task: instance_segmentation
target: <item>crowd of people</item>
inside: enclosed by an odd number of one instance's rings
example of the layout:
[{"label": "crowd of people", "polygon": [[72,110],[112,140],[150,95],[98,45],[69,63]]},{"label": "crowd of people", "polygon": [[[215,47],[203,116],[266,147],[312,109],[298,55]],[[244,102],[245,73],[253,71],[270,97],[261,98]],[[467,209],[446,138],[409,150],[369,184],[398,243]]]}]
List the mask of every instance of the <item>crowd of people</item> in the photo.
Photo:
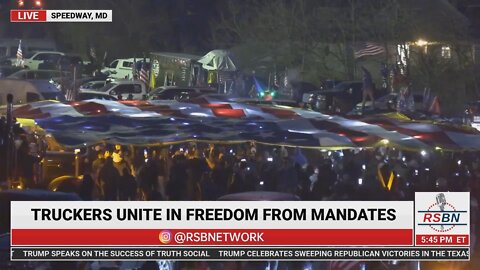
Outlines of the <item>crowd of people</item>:
[{"label": "crowd of people", "polygon": [[414,200],[415,192],[421,191],[430,192],[467,191],[471,192],[471,244],[474,249],[479,232],[475,226],[480,222],[479,208],[480,194],[480,154],[472,152],[455,153],[438,150],[432,151],[405,152],[391,147],[382,147],[375,149],[362,149],[335,151],[291,148],[249,144],[227,145],[212,145],[192,144],[152,148],[117,146],[96,146],[96,159],[85,158],[83,166],[84,178],[80,191],[81,198],[88,200],[216,200],[228,194],[252,191],[274,191],[295,195],[300,200],[336,200],[363,201]]},{"label": "crowd of people", "polygon": [[[371,200],[412,200],[415,191],[471,191],[475,198],[480,198],[480,156],[475,153],[452,153],[439,150],[433,151],[406,152],[392,147],[382,147],[375,149],[362,149],[334,151],[278,147],[252,144],[220,145],[189,143],[191,144],[149,148],[115,145],[99,145],[85,154],[82,169],[83,173],[92,184],[84,188],[86,199],[125,200],[215,200],[226,194],[250,191],[274,191],[293,194],[304,200],[348,199]],[[395,176],[392,186],[386,187],[384,182],[392,172]]]},{"label": "crowd of people", "polygon": [[[231,144],[191,143],[179,145],[148,147],[103,144],[85,148],[78,155],[81,161],[79,171],[83,178],[77,192],[83,200],[150,200],[154,201],[171,200],[217,200],[228,194],[252,191],[274,191],[295,195],[300,200],[338,200],[361,201],[414,200],[415,191],[443,192],[452,191],[469,191],[471,195],[471,244],[475,251],[478,232],[475,227],[480,221],[478,212],[480,197],[480,154],[475,152],[462,152],[455,153],[440,150],[404,151],[387,145],[372,149],[324,150],[261,145],[253,143]],[[22,148],[28,149],[26,143]],[[394,179],[389,183],[392,174]]]},{"label": "crowd of people", "polygon": [[85,162],[83,167],[85,183],[83,194],[86,199],[125,200],[145,199],[150,200],[215,200],[226,194],[258,190],[285,192],[295,194],[299,183],[299,173],[306,171],[294,159],[286,148],[278,148],[272,149],[271,154],[267,149],[261,154],[255,145],[236,145],[232,146],[188,144],[183,146],[156,148],[141,148],[125,147],[120,145],[96,147],[96,158],[85,158]]},{"label": "crowd of people", "polygon": [[[470,191],[472,195],[472,209],[477,207],[480,196],[480,155],[475,152],[452,153],[440,150],[408,152],[390,147],[382,147],[374,149],[359,149],[335,151],[260,145],[254,143],[232,144],[222,144],[189,143],[181,145],[174,145],[159,147],[139,147],[103,144],[85,148],[83,153],[78,154],[81,158],[78,173],[84,176],[77,193],[85,200],[216,200],[228,194],[252,191],[274,191],[295,195],[302,200],[414,200],[414,191]],[[42,167],[40,161],[45,155],[44,143],[33,135],[25,134],[23,140],[18,140],[18,154],[14,172],[19,178],[31,180],[25,183],[26,187],[34,187],[53,179],[40,179]],[[392,183],[387,183],[392,173],[394,177]]]}]

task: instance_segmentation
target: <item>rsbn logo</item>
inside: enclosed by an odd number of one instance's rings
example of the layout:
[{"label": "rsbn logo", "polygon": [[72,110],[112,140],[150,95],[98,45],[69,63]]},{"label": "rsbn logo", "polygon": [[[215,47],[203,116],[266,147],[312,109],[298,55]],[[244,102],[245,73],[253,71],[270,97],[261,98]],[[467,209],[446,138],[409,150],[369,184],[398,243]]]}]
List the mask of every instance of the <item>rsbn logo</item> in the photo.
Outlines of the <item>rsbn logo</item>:
[{"label": "rsbn logo", "polygon": [[455,208],[455,206],[449,203],[444,193],[440,193],[436,195],[435,200],[436,202],[432,204],[425,210],[420,210],[417,212],[422,214],[421,222],[416,225],[423,226],[428,226],[432,229],[437,232],[447,232],[451,230],[457,226],[467,226],[467,223],[463,223],[460,221],[462,215],[466,215],[467,211],[463,210],[459,210]]}]

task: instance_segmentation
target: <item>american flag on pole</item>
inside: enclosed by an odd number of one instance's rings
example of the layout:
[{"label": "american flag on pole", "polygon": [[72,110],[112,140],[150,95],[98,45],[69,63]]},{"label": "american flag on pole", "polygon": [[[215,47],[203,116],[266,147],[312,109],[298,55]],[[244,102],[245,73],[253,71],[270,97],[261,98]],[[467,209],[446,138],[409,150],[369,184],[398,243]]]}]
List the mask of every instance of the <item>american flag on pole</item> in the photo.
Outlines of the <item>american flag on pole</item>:
[{"label": "american flag on pole", "polygon": [[138,79],[137,78],[137,62],[135,57],[133,62],[132,69],[132,80]]},{"label": "american flag on pole", "polygon": [[278,88],[279,86],[279,80],[278,78],[276,65],[274,65],[274,74],[273,81],[273,85]]},{"label": "american flag on pole", "polygon": [[370,42],[365,42],[360,44],[354,48],[354,57],[356,58],[360,58],[366,56],[370,56],[377,55],[383,53],[385,53],[385,48],[382,46],[376,43]]},{"label": "american flag on pole", "polygon": [[76,97],[76,93],[75,89],[71,88],[72,89],[67,89],[65,96],[66,100],[69,101],[75,101]]},{"label": "american flag on pole", "polygon": [[149,74],[147,65],[145,57],[144,60],[143,60],[140,72],[140,80],[146,84],[147,85],[149,85]]},{"label": "american flag on pole", "polygon": [[89,53],[92,59],[95,60],[97,59],[95,47],[91,45],[90,44],[90,49]]},{"label": "american flag on pole", "polygon": [[106,51],[105,50],[103,59],[102,63],[102,67],[104,67],[107,59],[108,51]]},{"label": "american flag on pole", "polygon": [[16,55],[17,65],[18,66],[23,66],[23,55],[21,45],[21,41],[20,39],[19,44]]}]

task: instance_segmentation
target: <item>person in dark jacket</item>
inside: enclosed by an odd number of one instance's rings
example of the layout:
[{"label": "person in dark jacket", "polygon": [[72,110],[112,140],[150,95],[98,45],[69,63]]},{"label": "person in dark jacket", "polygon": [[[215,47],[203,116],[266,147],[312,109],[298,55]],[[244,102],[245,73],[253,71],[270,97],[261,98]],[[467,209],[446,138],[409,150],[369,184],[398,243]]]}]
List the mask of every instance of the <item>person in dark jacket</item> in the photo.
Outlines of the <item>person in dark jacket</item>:
[{"label": "person in dark jacket", "polygon": [[331,160],[326,160],[322,162],[319,168],[317,176],[318,179],[313,183],[312,189],[310,195],[310,200],[321,200],[326,197],[330,196],[333,190],[333,187],[337,179],[337,176],[331,165]]},{"label": "person in dark jacket", "polygon": [[187,196],[187,191],[186,187],[188,179],[187,166],[187,159],[182,153],[178,153],[173,157],[173,161],[170,172],[170,177],[169,181],[167,185],[167,192],[170,200],[185,200]]},{"label": "person in dark jacket", "polygon": [[[247,162],[240,162],[236,167],[235,169],[228,187],[228,193],[237,193],[247,191],[246,186],[246,176]],[[250,191],[252,190],[247,190]]]},{"label": "person in dark jacket", "polygon": [[93,192],[95,184],[90,172],[86,170],[83,176],[83,179],[81,183],[79,194],[79,195],[82,199],[83,200],[88,201],[93,200]]},{"label": "person in dark jacket", "polygon": [[157,192],[158,188],[158,182],[159,172],[158,163],[153,157],[152,153],[148,153],[148,161],[141,167],[137,176],[137,181],[143,193],[147,200],[150,200],[150,196],[155,192]]},{"label": "person in dark jacket", "polygon": [[99,180],[101,184],[105,200],[118,200],[118,184],[120,180],[120,176],[117,169],[114,167],[112,158],[108,157],[105,162],[105,164],[101,170],[99,174]]},{"label": "person in dark jacket", "polygon": [[129,172],[128,168],[124,168],[123,170],[123,174],[120,179],[119,192],[119,196],[120,200],[136,200],[137,188],[137,184],[135,179]]}]

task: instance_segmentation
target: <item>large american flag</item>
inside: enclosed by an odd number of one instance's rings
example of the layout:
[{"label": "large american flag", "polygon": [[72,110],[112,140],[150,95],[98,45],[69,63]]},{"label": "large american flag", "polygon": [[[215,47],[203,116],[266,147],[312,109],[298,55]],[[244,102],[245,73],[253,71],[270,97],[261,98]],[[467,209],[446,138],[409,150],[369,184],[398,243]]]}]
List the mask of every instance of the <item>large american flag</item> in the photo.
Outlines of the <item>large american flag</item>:
[{"label": "large american flag", "polygon": [[98,143],[149,145],[164,143],[175,143],[196,140],[206,141],[243,142],[255,141],[260,144],[274,144],[323,149],[333,149],[371,148],[387,142],[399,149],[434,149],[438,146],[445,151],[458,151],[464,149],[475,151],[480,150],[480,134],[477,130],[447,125],[438,125],[433,122],[418,121],[384,115],[364,116],[356,120],[296,108],[238,103],[230,101],[222,101],[222,98],[204,96],[184,102],[165,100],[135,100],[122,102],[99,100],[91,100],[63,103],[52,101],[39,101],[20,106],[13,111],[14,117],[21,118],[35,119],[40,127],[48,131],[57,142],[72,149],[85,144],[90,145]]},{"label": "large american flag", "polygon": [[145,58],[142,63],[141,69],[140,72],[140,80],[146,84],[147,85],[149,85],[149,72]]},{"label": "large american flag", "polygon": [[385,48],[382,46],[376,43],[370,42],[365,42],[356,46],[354,53],[355,58],[360,58],[366,56],[371,56],[380,54],[385,52]]}]

